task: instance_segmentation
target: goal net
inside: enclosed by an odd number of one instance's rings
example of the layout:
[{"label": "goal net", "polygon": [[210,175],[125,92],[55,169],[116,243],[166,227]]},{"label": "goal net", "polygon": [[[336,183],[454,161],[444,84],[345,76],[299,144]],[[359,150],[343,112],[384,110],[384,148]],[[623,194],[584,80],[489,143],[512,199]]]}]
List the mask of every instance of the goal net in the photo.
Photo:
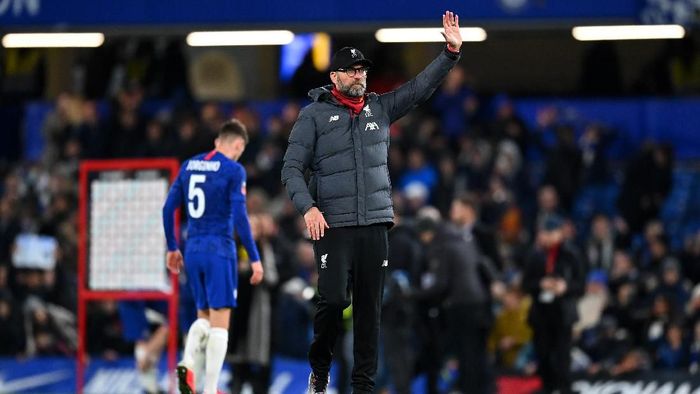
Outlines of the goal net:
[{"label": "goal net", "polygon": [[87,303],[96,300],[161,300],[169,302],[168,319],[170,327],[168,342],[168,368],[173,384],[176,355],[177,301],[178,294],[177,277],[168,274],[165,263],[166,245],[162,227],[162,208],[170,185],[177,175],[179,164],[175,159],[144,159],[140,160],[97,160],[81,162],[80,170],[78,296],[78,325],[77,392],[82,393],[84,383],[86,362],[86,335]]}]

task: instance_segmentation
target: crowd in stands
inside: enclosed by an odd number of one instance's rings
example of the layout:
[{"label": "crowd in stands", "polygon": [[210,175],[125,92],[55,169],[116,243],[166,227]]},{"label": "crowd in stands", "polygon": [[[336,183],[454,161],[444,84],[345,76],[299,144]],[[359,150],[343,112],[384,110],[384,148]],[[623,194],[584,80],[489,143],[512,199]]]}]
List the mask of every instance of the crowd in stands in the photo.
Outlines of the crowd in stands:
[{"label": "crowd in stands", "polygon": [[[427,269],[415,227],[421,217],[430,216],[446,223],[456,218],[451,214],[453,201],[467,192],[478,204],[479,226],[497,241],[487,253],[499,270],[498,286],[494,286],[493,314],[488,342],[494,366],[503,371],[532,375],[536,361],[532,354],[532,333],[525,320],[530,301],[520,287],[523,259],[532,247],[533,233],[541,219],[552,212],[566,218],[566,239],[576,245],[589,266],[585,295],[579,303],[580,320],[575,327],[574,369],[584,373],[618,375],[640,370],[664,369],[699,373],[700,362],[700,232],[688,233],[685,239],[673,239],[659,215],[674,186],[674,160],[672,147],[649,142],[623,161],[611,161],[606,149],[619,134],[592,121],[584,126],[567,124],[555,107],[540,108],[535,125],[528,125],[520,118],[511,99],[507,95],[481,96],[468,85],[464,70],[456,68],[427,105],[408,114],[393,126],[389,156],[397,223],[390,236],[412,247],[408,250],[392,250],[389,277],[406,279],[398,288],[421,288],[422,275]],[[242,307],[236,314],[235,337],[257,316],[255,307],[272,310],[261,323],[270,327],[269,352],[304,359],[308,348],[314,285],[316,278],[312,247],[301,216],[295,211],[280,182],[280,170],[288,135],[305,100],[289,100],[278,113],[263,119],[248,103],[234,103],[232,107],[209,102],[180,106],[146,117],[143,112],[144,92],[138,84],[129,84],[115,95],[102,112],[99,102],[68,93],[61,94],[44,123],[45,149],[41,161],[4,163],[0,169],[0,340],[0,355],[14,357],[73,355],[76,347],[77,173],[80,159],[170,156],[181,160],[212,148],[218,125],[231,116],[246,124],[251,140],[241,160],[248,173],[248,209],[267,273],[275,272],[265,285],[263,295],[245,287],[247,280],[239,280]],[[123,341],[116,303],[105,301],[90,305],[88,351],[108,359],[131,353],[131,347]],[[409,340],[441,360],[443,347],[425,326],[440,325],[438,299],[426,307],[406,298],[384,318],[410,322]],[[12,263],[18,235],[39,233],[57,240],[55,264],[45,269],[19,267]],[[594,209],[581,216],[578,207],[583,196],[614,188],[613,197],[593,199]],[[247,355],[232,345],[232,361],[240,364],[269,364],[269,357]],[[392,291],[386,291],[387,308],[392,307]],[[415,374],[427,367],[417,360]],[[247,341],[266,341],[246,336]],[[239,275],[247,275],[243,264]]]}]

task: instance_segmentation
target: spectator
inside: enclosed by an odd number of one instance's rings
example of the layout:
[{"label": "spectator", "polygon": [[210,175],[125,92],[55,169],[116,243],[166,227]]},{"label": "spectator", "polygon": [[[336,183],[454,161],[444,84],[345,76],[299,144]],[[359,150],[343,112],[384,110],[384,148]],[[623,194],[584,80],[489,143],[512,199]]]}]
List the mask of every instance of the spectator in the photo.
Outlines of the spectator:
[{"label": "spectator", "polygon": [[468,182],[466,182],[468,189],[478,193],[487,191],[491,174],[492,149],[489,143],[481,139],[474,139],[470,137],[465,137],[460,140],[459,150],[457,160],[459,171],[464,174]]},{"label": "spectator", "polygon": [[648,144],[643,147],[636,157],[629,162],[625,171],[624,179],[617,203],[618,208],[633,235],[640,232],[649,221],[657,217],[664,202],[672,187],[673,150],[670,146],[662,145]]},{"label": "spectator", "polygon": [[465,69],[457,65],[448,74],[441,88],[435,95],[433,99],[433,107],[440,117],[443,133],[452,142],[457,141],[469,128],[479,108],[479,103],[478,99],[474,93],[467,85],[466,80],[467,77]]},{"label": "spectator", "polygon": [[105,158],[108,145],[111,141],[107,141],[104,130],[101,126],[96,102],[91,100],[87,100],[82,103],[82,116],[81,123],[74,128],[73,133],[73,137],[78,139],[81,149],[81,157],[87,159]]},{"label": "spectator", "polygon": [[515,144],[518,148],[520,157],[524,157],[527,151],[528,147],[529,134],[524,121],[517,115],[513,101],[506,94],[499,94],[493,98],[493,104],[495,111],[495,119],[490,126],[490,135],[496,142],[509,141]]},{"label": "spectator", "polygon": [[531,234],[535,234],[537,230],[547,218],[553,215],[561,216],[563,214],[563,210],[560,205],[559,194],[556,189],[551,185],[543,185],[538,189],[537,196],[537,210],[536,215],[531,227]]},{"label": "spectator", "polygon": [[457,177],[455,162],[449,153],[446,153],[441,156],[438,162],[438,180],[433,195],[433,205],[440,211],[443,216],[447,216],[453,197],[457,194],[457,190],[463,190],[464,186]]},{"label": "spectator", "polygon": [[25,349],[26,343],[23,320],[20,312],[9,290],[3,289],[0,285],[0,338],[4,338],[0,343],[0,355],[8,357],[18,357],[25,353]]},{"label": "spectator", "polygon": [[[474,238],[468,239],[449,225],[442,226],[430,218],[421,218],[417,224],[420,240],[427,248],[428,274],[431,280],[425,282],[422,288],[412,295],[413,298],[432,299],[440,304],[445,315],[448,334],[453,343],[445,343],[447,353],[453,353],[458,361],[458,372],[454,389],[463,393],[487,393],[492,391],[491,374],[486,355],[486,341],[492,321],[490,306],[490,286],[497,276],[495,268],[486,260],[480,254]],[[480,271],[488,274],[487,279],[483,281]]]},{"label": "spectator", "polygon": [[278,353],[282,355],[299,359],[305,359],[310,342],[309,333],[313,308],[311,300],[315,295],[314,287],[317,282],[317,276],[314,269],[315,263],[312,244],[306,240],[299,240],[296,244],[294,258],[295,276],[281,284],[277,310],[275,326],[277,329],[275,335]]},{"label": "spectator", "polygon": [[548,393],[557,390],[561,392],[570,392],[570,377],[571,360],[570,351],[572,344],[572,326],[578,319],[576,305],[584,290],[586,269],[578,251],[570,243],[564,243],[562,231],[563,220],[556,216],[550,216],[541,224],[537,236],[536,244],[527,261],[523,279],[523,287],[533,299],[528,321],[533,328],[535,352],[538,360],[538,374],[542,380],[544,390]]},{"label": "spectator", "polygon": [[274,252],[265,232],[262,221],[260,216],[250,216],[251,232],[260,252],[261,260],[265,274],[262,283],[258,286],[252,286],[248,280],[252,273],[247,255],[238,259],[238,275],[239,279],[236,318],[232,319],[231,334],[231,344],[229,348],[230,357],[235,373],[231,383],[231,389],[233,393],[241,393],[245,383],[249,383],[252,387],[253,393],[258,394],[267,393],[271,378],[271,365],[272,349],[271,345],[272,315],[272,288],[277,285],[278,277]]},{"label": "spectator", "polygon": [[19,203],[6,197],[0,199],[0,288],[7,286],[7,278],[9,273],[11,258],[11,249],[14,242],[15,238],[20,232],[20,224],[16,214]]},{"label": "spectator", "polygon": [[582,331],[597,326],[600,322],[602,314],[608,303],[607,273],[599,270],[594,270],[588,273],[585,293],[578,303],[578,313],[579,319],[574,325],[574,337],[578,337]]},{"label": "spectator", "polygon": [[489,350],[496,355],[497,365],[506,370],[515,370],[522,373],[528,373],[527,369],[519,370],[518,359],[527,358],[525,354],[532,339],[532,330],[527,322],[527,317],[531,302],[530,298],[522,293],[517,287],[512,287],[505,291],[503,298],[503,303],[501,311],[496,316],[493,328],[491,330],[488,342]]},{"label": "spectator", "polygon": [[616,245],[613,230],[610,221],[606,215],[598,214],[593,217],[591,227],[591,233],[586,243],[586,256],[592,269],[600,269],[606,271],[610,271],[613,265],[614,255]]},{"label": "spectator", "polygon": [[49,165],[55,164],[60,158],[61,152],[66,141],[69,137],[71,128],[80,124],[81,116],[81,105],[80,100],[70,93],[63,92],[57,97],[55,108],[45,119],[42,129],[42,133],[47,145],[43,153],[43,162]]},{"label": "spectator", "polygon": [[102,301],[89,304],[87,327],[87,331],[91,333],[87,338],[87,352],[109,360],[117,359],[120,355],[133,354],[131,345],[125,342],[121,323],[119,318],[117,302],[111,301]]},{"label": "spectator", "polygon": [[434,167],[426,161],[425,155],[423,151],[413,147],[408,153],[408,168],[401,177],[398,185],[401,189],[405,190],[415,184],[419,185],[426,189],[429,192],[428,197],[438,182],[438,175]]},{"label": "spectator", "polygon": [[628,253],[622,250],[614,251],[613,260],[613,264],[609,272],[609,287],[612,293],[617,293],[617,289],[622,285],[626,283],[635,282],[639,279],[639,273]]},{"label": "spectator", "polygon": [[579,148],[582,154],[582,163],[583,167],[582,184],[588,186],[599,186],[604,185],[610,181],[610,172],[607,155],[607,150],[614,137],[613,132],[607,130],[600,124],[594,123],[587,125],[578,142]]},{"label": "spectator", "polygon": [[145,139],[144,143],[140,148],[139,156],[146,157],[167,157],[173,154],[173,149],[172,142],[167,134],[167,132],[164,124],[160,119],[155,118],[148,121],[146,125]]},{"label": "spectator", "polygon": [[656,295],[663,295],[671,302],[676,310],[683,310],[690,297],[688,292],[682,282],[681,270],[678,261],[674,258],[670,257],[665,259],[664,260],[659,275],[659,285],[655,288],[654,293]]},{"label": "spectator", "polygon": [[610,370],[610,375],[614,377],[618,377],[622,379],[630,379],[638,377],[643,373],[649,370],[652,364],[648,353],[641,349],[634,349],[627,352]]},{"label": "spectator", "polygon": [[609,317],[615,319],[617,326],[616,334],[618,334],[622,337],[627,338],[634,342],[639,342],[639,338],[642,336],[640,327],[643,326],[644,319],[647,318],[647,310],[643,306],[639,298],[636,284],[632,281],[628,281],[619,283],[608,306],[603,313],[604,317]]},{"label": "spectator", "polygon": [[381,335],[381,340],[383,347],[382,357],[387,367],[390,380],[397,394],[406,394],[411,392],[411,382],[417,353],[414,349],[417,312],[415,303],[406,297],[407,293],[419,283],[421,252],[417,239],[414,228],[405,222],[401,215],[395,215],[395,226],[389,234],[389,259],[390,263],[387,274],[382,308]]},{"label": "spectator", "polygon": [[181,162],[194,155],[208,149],[212,146],[211,140],[204,135],[199,128],[196,119],[190,114],[184,113],[179,115],[179,118],[176,122],[175,129],[176,136],[175,141],[174,154]]},{"label": "spectator", "polygon": [[115,103],[113,104],[112,113],[104,127],[106,131],[105,138],[108,142],[106,154],[110,157],[119,158],[134,156],[136,152],[134,148],[139,146],[143,143],[145,135],[145,120],[140,111],[144,93],[140,85],[136,83],[129,83],[123,89],[118,92]]},{"label": "spectator", "polygon": [[670,369],[677,370],[686,369],[688,366],[688,349],[687,345],[684,341],[683,326],[677,323],[672,323],[667,327],[665,335],[656,352],[656,358],[655,367],[664,370]]},{"label": "spectator", "polygon": [[50,304],[45,303],[37,298],[33,297],[26,301],[24,307],[27,336],[27,355],[32,356],[70,356],[74,354],[77,343],[76,322],[74,316],[64,309]]},{"label": "spectator", "polygon": [[676,310],[666,295],[660,294],[654,297],[649,318],[647,320],[645,326],[645,338],[644,338],[647,349],[652,350],[656,349],[663,339],[666,328],[674,321],[679,318],[679,311]]},{"label": "spectator", "polygon": [[[561,208],[566,212],[571,212],[575,196],[578,191],[581,184],[582,165],[583,165],[581,153],[575,143],[573,129],[567,126],[560,126],[555,130],[556,136],[556,141],[554,146],[545,148],[546,157],[545,172],[543,180],[543,184],[552,185],[556,190],[561,202]],[[540,142],[540,146],[542,149],[545,145]]]},{"label": "spectator", "polygon": [[689,373],[696,375],[700,372],[700,321],[696,320],[692,327],[692,338],[690,346],[689,357]]},{"label": "spectator", "polygon": [[601,319],[599,324],[583,332],[578,342],[578,346],[584,351],[586,356],[590,359],[590,363],[587,367],[587,373],[595,375],[604,375],[632,349],[633,340],[622,331],[619,326],[615,316],[605,316]]},{"label": "spectator", "polygon": [[700,230],[686,237],[684,248],[680,258],[683,269],[683,276],[692,283],[700,283]]},{"label": "spectator", "polygon": [[685,310],[690,323],[693,325],[700,321],[700,284],[697,284],[693,287],[691,296]]},{"label": "spectator", "polygon": [[479,206],[477,200],[469,194],[463,193],[456,197],[452,202],[450,212],[450,220],[462,234],[464,238],[469,240],[474,239],[481,254],[490,259],[493,264],[500,270],[504,268],[498,248],[496,235],[492,229],[479,222]]}]

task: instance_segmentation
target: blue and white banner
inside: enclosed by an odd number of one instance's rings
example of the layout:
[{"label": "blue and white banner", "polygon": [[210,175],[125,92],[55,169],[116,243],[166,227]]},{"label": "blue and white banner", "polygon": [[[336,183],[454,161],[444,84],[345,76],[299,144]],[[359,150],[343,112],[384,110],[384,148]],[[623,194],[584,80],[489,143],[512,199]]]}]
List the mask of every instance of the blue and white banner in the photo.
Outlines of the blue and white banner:
[{"label": "blue and white banner", "polygon": [[[44,394],[57,393],[75,393],[75,360],[67,358],[44,358],[20,361],[14,359],[0,358],[0,393],[40,393]],[[575,377],[572,386],[572,392],[579,394],[630,394],[634,393],[659,394],[700,394],[700,376],[679,372],[648,371],[633,376],[599,379],[582,376]],[[130,394],[140,392],[138,381],[132,360],[125,358],[115,361],[93,361],[88,368],[84,392],[95,394]],[[305,360],[295,360],[277,357],[274,361],[271,385],[268,394],[298,394],[306,391],[309,367]],[[541,385],[536,377],[500,376],[497,381],[500,392],[512,394],[526,394]],[[229,393],[228,387],[232,374],[227,368],[220,378],[220,388],[222,392]],[[159,379],[164,391],[168,384],[165,368],[165,361],[161,360]],[[425,381],[422,377],[414,382],[412,389],[413,394],[423,394]],[[328,394],[336,394],[335,383],[333,378]],[[332,378],[337,375],[337,369],[331,372]]]},{"label": "blue and white banner", "polygon": [[[0,362],[0,393],[73,393],[76,388],[76,365],[74,359],[64,358],[42,358],[25,361],[3,358]],[[124,358],[116,361],[107,361],[97,360],[90,363],[87,370],[84,392],[88,394],[116,394],[137,393],[141,391],[133,359]],[[306,391],[309,367],[305,360],[294,360],[277,357],[273,365],[273,375],[269,394],[297,394]],[[220,389],[228,394],[228,388],[232,373],[226,368],[220,378]],[[165,360],[161,360],[159,376],[160,385],[165,391],[168,386]]]},{"label": "blue and white banner", "polygon": [[670,372],[654,371],[652,372],[640,372],[632,376],[596,379],[587,378],[575,379],[572,386],[572,392],[580,394],[630,394],[634,393],[657,394],[696,394],[700,393],[700,377],[681,372]]},{"label": "blue and white banner", "polygon": [[452,10],[458,13],[463,21],[541,22],[563,20],[637,20],[640,9],[640,0],[503,0],[491,1],[469,0],[401,0],[374,2],[369,7],[341,0],[308,0],[297,2],[290,8],[288,0],[271,0],[260,2],[237,0],[175,0],[171,1],[155,0],[0,0],[0,24],[5,31],[10,27],[34,27],[38,26],[83,27],[93,28],[129,25],[216,25],[231,26],[240,25],[266,27],[308,24],[325,24],[337,22],[394,24],[399,23],[436,24],[443,10]]}]

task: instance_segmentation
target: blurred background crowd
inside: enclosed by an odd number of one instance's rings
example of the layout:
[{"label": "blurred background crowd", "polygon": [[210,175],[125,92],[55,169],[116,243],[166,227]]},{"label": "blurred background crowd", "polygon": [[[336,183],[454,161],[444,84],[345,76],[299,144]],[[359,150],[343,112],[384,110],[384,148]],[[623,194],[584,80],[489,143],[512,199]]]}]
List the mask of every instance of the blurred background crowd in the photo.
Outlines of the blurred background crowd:
[{"label": "blurred background crowd", "polygon": [[[389,158],[397,225],[390,231],[390,261],[384,303],[382,360],[378,383],[385,388],[394,380],[425,373],[436,378],[450,368],[449,346],[455,339],[444,335],[444,294],[425,291],[431,281],[430,244],[421,234],[448,224],[477,238],[480,253],[488,258],[492,271],[470,284],[486,302],[483,313],[476,315],[493,373],[534,374],[536,364],[527,312],[532,301],[522,285],[523,270],[543,222],[553,215],[561,218],[565,240],[576,246],[587,272],[584,293],[578,303],[579,319],[574,328],[573,370],[584,373],[618,375],[652,368],[700,373],[700,201],[687,198],[700,178],[693,162],[675,160],[673,144],[647,141],[618,156],[608,151],[623,134],[600,119],[571,120],[555,100],[536,109],[535,122],[525,122],[513,98],[503,92],[481,92],[476,78],[462,65],[453,70],[431,100],[393,125]],[[312,247],[302,219],[293,208],[280,182],[280,169],[290,130],[306,100],[303,91],[324,83],[325,75],[302,67],[286,87],[285,99],[264,102],[195,101],[186,83],[188,68],[175,46],[152,47],[146,42],[98,51],[78,69],[85,73],[80,90],[60,92],[41,123],[44,144],[37,160],[23,160],[11,155],[0,161],[0,345],[0,355],[18,358],[76,354],[77,172],[82,159],[175,157],[180,161],[211,148],[219,125],[232,116],[244,122],[251,140],[241,160],[248,173],[248,210],[267,274],[264,287],[252,289],[241,279],[232,341],[257,341],[267,354],[249,354],[243,345],[229,346],[233,364],[253,381],[268,384],[270,353],[304,360],[308,348],[316,277]],[[123,341],[117,303],[107,301],[90,304],[88,350],[94,357],[112,358],[131,354],[133,346]],[[652,63],[637,92],[661,94],[698,92],[697,80],[683,75],[685,61],[698,65],[697,52],[691,49],[687,60],[672,52]],[[18,237],[28,234],[46,235],[56,241],[55,265],[36,268],[14,263]],[[385,92],[407,80],[401,73],[386,72],[387,68],[369,71],[369,91]],[[347,334],[338,346],[342,383],[350,357]],[[410,371],[396,367],[394,359],[410,360]],[[599,85],[615,94],[627,93],[604,81]],[[243,255],[238,274],[245,278],[247,264]],[[590,81],[583,84],[598,94],[606,94]],[[192,308],[184,290],[181,309]],[[17,95],[22,101],[36,97],[26,91]],[[601,74],[593,71],[581,78],[598,79]],[[671,219],[686,225],[669,229]],[[258,324],[270,328],[258,336]]]}]

